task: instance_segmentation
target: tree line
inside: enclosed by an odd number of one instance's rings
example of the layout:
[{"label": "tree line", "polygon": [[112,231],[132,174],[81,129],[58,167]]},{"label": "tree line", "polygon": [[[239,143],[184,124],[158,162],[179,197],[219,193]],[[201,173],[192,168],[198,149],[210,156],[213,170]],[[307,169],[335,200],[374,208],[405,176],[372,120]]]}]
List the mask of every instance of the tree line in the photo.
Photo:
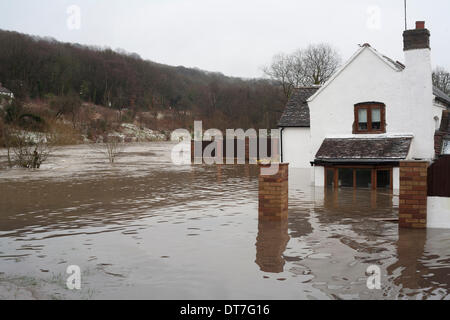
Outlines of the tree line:
[{"label": "tree line", "polygon": [[[54,101],[56,97],[76,97],[84,101],[116,110],[152,111],[150,112],[169,111],[181,118],[191,115],[204,121],[207,126],[223,129],[240,127],[245,128],[262,128],[275,126],[284,106],[285,100],[278,84],[268,79],[245,80],[189,68],[168,66],[141,59],[138,55],[115,51],[107,48],[88,47],[77,44],[62,43],[48,38],[33,37],[15,32],[0,30],[0,81],[20,99],[46,99]],[[73,109],[66,99],[64,105],[56,106],[60,112],[67,111],[73,114]]]}]

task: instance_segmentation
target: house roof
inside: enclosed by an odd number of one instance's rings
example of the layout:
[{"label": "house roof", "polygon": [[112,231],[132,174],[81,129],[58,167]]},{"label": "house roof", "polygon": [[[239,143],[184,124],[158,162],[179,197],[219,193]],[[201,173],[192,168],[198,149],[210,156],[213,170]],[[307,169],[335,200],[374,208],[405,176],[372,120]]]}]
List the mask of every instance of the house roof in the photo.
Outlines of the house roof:
[{"label": "house roof", "polygon": [[294,89],[294,90],[287,104],[284,112],[278,124],[279,127],[310,127],[310,113],[309,108],[307,103],[307,99],[313,95],[320,87],[316,86],[314,87],[302,87]]},{"label": "house roof", "polygon": [[434,86],[433,87],[433,93],[436,98],[436,100],[438,100],[450,106],[450,96],[448,95],[438,88]]},{"label": "house roof", "polygon": [[396,137],[394,138],[329,138],[325,139],[316,155],[316,160],[327,161],[339,161],[346,160],[351,161],[372,160],[388,160],[392,161],[406,159],[411,145],[412,137]]},{"label": "house roof", "polygon": [[318,91],[309,98],[308,97],[308,102],[313,100],[331,83],[363,52],[367,50],[371,52],[387,65],[395,71],[400,72],[404,70],[405,66],[399,62],[395,61],[380,53],[368,44],[364,44],[343,66],[339,69],[334,74]]},{"label": "house roof", "polygon": [[[380,53],[375,49],[368,44],[364,44],[347,62],[347,63],[342,66],[319,90],[308,99],[308,101],[312,101],[317,96],[341,73],[365,50],[369,50],[378,57],[389,66],[396,71],[400,72],[407,68],[403,64],[388,57]],[[433,86],[433,93],[436,99],[450,106],[450,96],[445,93],[438,88]]]},{"label": "house roof", "polygon": [[6,94],[10,94],[13,93],[9,90],[1,86],[1,83],[0,85],[0,93]]}]

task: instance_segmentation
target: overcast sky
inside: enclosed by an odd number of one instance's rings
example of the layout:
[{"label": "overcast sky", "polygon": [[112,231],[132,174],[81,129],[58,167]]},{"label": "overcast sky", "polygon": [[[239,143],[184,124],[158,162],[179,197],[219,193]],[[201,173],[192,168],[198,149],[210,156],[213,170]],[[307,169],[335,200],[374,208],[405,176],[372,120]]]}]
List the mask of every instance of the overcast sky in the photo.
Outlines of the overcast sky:
[{"label": "overcast sky", "polygon": [[[17,31],[35,35],[53,37],[60,41],[119,48],[138,53],[142,58],[171,65],[180,65],[221,72],[227,75],[245,77],[262,77],[261,67],[269,63],[273,55],[282,52],[290,52],[312,43],[327,42],[335,46],[346,60],[358,49],[357,45],[368,42],[379,51],[399,61],[403,61],[402,34],[404,27],[403,0],[179,0],[0,0],[0,29]],[[425,20],[432,35],[432,50],[433,64],[450,69],[450,0],[408,0],[408,23],[411,28],[416,20]],[[78,20],[78,7],[81,13]]]}]

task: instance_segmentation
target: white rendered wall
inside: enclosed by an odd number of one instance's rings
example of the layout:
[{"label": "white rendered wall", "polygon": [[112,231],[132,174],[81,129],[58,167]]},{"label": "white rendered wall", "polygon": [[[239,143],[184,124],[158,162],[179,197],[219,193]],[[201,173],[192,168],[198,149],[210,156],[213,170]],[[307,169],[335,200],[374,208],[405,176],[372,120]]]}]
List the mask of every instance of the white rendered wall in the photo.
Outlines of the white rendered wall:
[{"label": "white rendered wall", "polygon": [[432,110],[432,114],[433,120],[435,117],[439,119],[438,120],[437,128],[435,124],[435,130],[437,130],[439,129],[442,118],[442,112],[446,110],[447,110],[446,106],[441,105],[434,102]]},{"label": "white rendered wall", "polygon": [[450,198],[444,197],[427,197],[427,228],[450,229]]},{"label": "white rendered wall", "polygon": [[314,182],[316,187],[324,187],[325,185],[325,168],[320,166],[315,166],[314,169]]},{"label": "white rendered wall", "polygon": [[396,167],[394,167],[393,170],[393,189],[395,190],[399,190],[400,188],[400,168]]},{"label": "white rendered wall", "polygon": [[289,163],[290,168],[311,168],[311,147],[310,128],[284,128],[282,134],[283,162]]},{"label": "white rendered wall", "polygon": [[[409,51],[405,53],[406,62],[411,66],[402,71],[396,71],[387,64],[368,48],[364,48],[358,56],[332,81],[315,97],[309,102],[311,121],[311,154],[313,158],[325,138],[342,137],[371,138],[413,134],[414,138],[408,158],[432,159],[434,155],[434,139],[435,123],[432,110],[433,104],[431,73],[430,50],[426,49]],[[352,134],[354,119],[354,105],[361,102],[372,102],[370,101],[383,102],[386,106],[386,134],[380,135],[356,135]]]},{"label": "white rendered wall", "polygon": [[403,94],[402,99],[408,111],[405,121],[407,125],[411,128],[410,131],[414,133],[414,137],[411,148],[411,154],[413,158],[428,160],[432,160],[435,154],[434,147],[435,122],[433,112],[434,108],[433,103],[434,98],[433,93],[432,75],[431,54],[431,49],[417,49],[405,51],[405,61],[406,69],[402,72]]}]

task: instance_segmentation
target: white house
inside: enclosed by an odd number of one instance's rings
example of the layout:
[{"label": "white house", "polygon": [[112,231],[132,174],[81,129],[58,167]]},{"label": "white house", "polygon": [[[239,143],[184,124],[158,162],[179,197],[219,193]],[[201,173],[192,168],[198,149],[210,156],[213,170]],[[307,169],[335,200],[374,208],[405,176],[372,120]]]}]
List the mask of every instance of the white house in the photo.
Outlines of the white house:
[{"label": "white house", "polygon": [[388,188],[399,189],[399,161],[413,159],[432,160],[441,151],[443,142],[435,146],[435,134],[440,128],[443,115],[450,106],[450,97],[432,86],[432,71],[430,41],[430,32],[425,29],[425,22],[416,22],[416,29],[403,32],[405,60],[404,64],[384,56],[368,44],[364,44],[322,87],[307,87],[295,89],[280,120],[282,162],[289,162],[292,168],[312,168],[314,185],[321,186]]},{"label": "white house", "polygon": [[0,84],[0,97],[3,96],[3,97],[12,98],[10,99],[14,98],[14,94],[9,90],[3,87],[1,81]]}]

